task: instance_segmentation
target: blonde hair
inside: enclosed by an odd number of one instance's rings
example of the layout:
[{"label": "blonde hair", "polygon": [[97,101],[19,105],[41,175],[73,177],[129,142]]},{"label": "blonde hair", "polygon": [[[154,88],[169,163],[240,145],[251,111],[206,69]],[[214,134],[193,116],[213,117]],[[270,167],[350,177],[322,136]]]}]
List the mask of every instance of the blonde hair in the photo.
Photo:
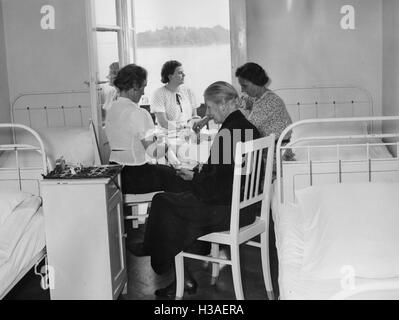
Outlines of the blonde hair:
[{"label": "blonde hair", "polygon": [[237,90],[230,84],[226,82],[222,81],[218,81],[208,86],[204,92],[204,98],[205,100],[209,100],[217,104],[227,103],[236,99],[238,99],[239,96]]}]

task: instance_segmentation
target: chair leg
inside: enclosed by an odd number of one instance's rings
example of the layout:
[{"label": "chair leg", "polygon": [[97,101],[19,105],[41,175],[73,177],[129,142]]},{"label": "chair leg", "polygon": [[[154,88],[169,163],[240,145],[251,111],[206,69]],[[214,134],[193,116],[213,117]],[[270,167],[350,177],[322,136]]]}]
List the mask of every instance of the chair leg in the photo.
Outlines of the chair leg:
[{"label": "chair leg", "polygon": [[[138,214],[138,209],[139,211],[138,205],[133,205],[135,206],[131,206],[131,212],[133,217],[136,217]],[[133,229],[137,229],[139,227],[138,220],[137,218],[133,218],[132,221],[132,227]]]},{"label": "chair leg", "polygon": [[[215,285],[218,278],[219,277],[220,265],[219,263],[213,262],[212,265],[212,274],[211,285]],[[211,256],[215,258],[219,257],[219,244],[215,243],[212,243],[211,246]]]},{"label": "chair leg", "polygon": [[127,282],[124,286],[123,291],[122,289],[122,294],[125,295],[129,292],[128,291]]},{"label": "chair leg", "polygon": [[269,257],[269,244],[268,239],[265,232],[261,234],[261,251],[262,267],[264,280],[268,298],[270,300],[274,300],[274,295],[272,283],[271,278],[270,262]]},{"label": "chair leg", "polygon": [[237,300],[244,300],[243,290],[242,285],[241,277],[240,262],[239,249],[239,245],[237,244],[235,245],[231,245],[231,254],[232,272],[234,288]]},{"label": "chair leg", "polygon": [[149,211],[148,206],[149,205],[148,203],[138,204],[138,219],[137,217],[138,224],[145,224],[146,220],[146,215],[147,215]]},{"label": "chair leg", "polygon": [[180,300],[183,298],[184,292],[184,258],[181,252],[175,256],[175,263],[176,283],[176,300]]}]

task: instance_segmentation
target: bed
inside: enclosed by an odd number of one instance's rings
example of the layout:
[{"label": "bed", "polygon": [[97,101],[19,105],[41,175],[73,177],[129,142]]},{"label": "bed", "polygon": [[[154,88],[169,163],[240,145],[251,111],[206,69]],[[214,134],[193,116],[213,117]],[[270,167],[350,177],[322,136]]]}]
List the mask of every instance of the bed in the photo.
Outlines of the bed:
[{"label": "bed", "polygon": [[[47,92],[22,94],[12,103],[12,122],[25,125],[35,130],[43,141],[47,164],[50,170],[54,167],[57,160],[63,158],[68,165],[92,165],[99,162],[95,146],[96,140],[89,126],[93,126],[88,98],[88,92],[82,91],[62,91],[60,92]],[[8,175],[8,168],[12,171],[17,161],[22,175],[32,172],[34,167],[40,166],[41,159],[37,151],[26,151],[17,160],[14,152],[1,152],[0,157],[0,176]],[[15,128],[8,133],[10,143],[21,144],[26,144],[38,146],[33,136],[25,130]]]},{"label": "bed", "polygon": [[[279,279],[280,299],[331,299],[342,297],[360,287],[389,287],[392,281],[399,280],[396,232],[390,227],[396,223],[398,202],[396,194],[399,190],[399,160],[398,155],[399,117],[382,117],[374,116],[371,96],[366,90],[353,87],[287,88],[287,96],[281,95],[287,104],[294,123],[283,132],[276,145],[277,176],[273,186],[272,214],[274,222],[279,265]],[[282,144],[286,136],[292,137],[288,144]]]},{"label": "bed", "polygon": [[15,153],[22,154],[25,152],[37,152],[42,160],[40,166],[35,165],[34,170],[22,176],[18,166],[16,166],[12,175],[12,169],[8,169],[6,174],[3,173],[0,177],[0,299],[2,299],[27,272],[33,267],[38,265],[45,256],[45,244],[44,219],[41,207],[41,203],[39,181],[42,177],[41,174],[47,174],[47,163],[44,149],[44,145],[39,136],[36,132],[26,126],[13,124],[0,124],[0,130],[16,129],[23,130],[32,135],[40,147],[24,144],[0,144],[0,151],[11,151]]},{"label": "bed", "polygon": [[[90,96],[88,91],[62,91],[58,92],[47,92],[27,93],[19,95],[12,104],[11,114],[13,124],[0,124],[2,130],[0,156],[0,195],[11,190],[18,190],[30,195],[40,196],[40,188],[39,181],[43,174],[55,167],[57,160],[63,159],[65,163],[72,166],[85,165],[89,166],[99,163],[93,127],[91,120]],[[26,216],[33,215],[25,227],[12,235],[8,234],[0,241],[0,261],[1,257],[2,243],[6,243],[16,235],[21,235],[14,242],[12,254],[8,253],[5,257],[6,261],[0,262],[0,296],[2,298],[24,275],[28,271],[45,257],[45,236],[42,210],[37,197],[32,199],[28,197],[28,203],[23,202],[18,204],[13,212],[12,217],[22,216],[21,211]],[[28,212],[25,206],[30,204],[39,208],[34,212]],[[13,226],[18,223],[9,222]],[[6,230],[11,230],[8,225]]]}]

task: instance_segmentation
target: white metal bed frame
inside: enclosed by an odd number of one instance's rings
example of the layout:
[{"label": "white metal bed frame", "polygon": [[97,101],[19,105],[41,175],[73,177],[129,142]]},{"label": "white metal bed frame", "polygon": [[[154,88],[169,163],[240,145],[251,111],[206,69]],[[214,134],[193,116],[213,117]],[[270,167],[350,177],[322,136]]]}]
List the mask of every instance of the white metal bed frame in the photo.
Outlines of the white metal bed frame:
[{"label": "white metal bed frame", "polygon": [[23,93],[17,96],[12,103],[11,108],[11,118],[13,123],[21,123],[33,128],[46,127],[65,127],[69,126],[80,127],[88,127],[91,116],[90,100],[83,104],[82,101],[89,98],[89,91],[66,90],[64,91],[42,92]]},{"label": "white metal bed frame", "polygon": [[[371,147],[378,145],[390,146],[399,151],[399,144],[390,142],[380,143],[350,144],[328,144],[328,140],[345,139],[373,138],[384,139],[398,139],[399,133],[381,133],[383,123],[390,121],[399,121],[399,117],[380,117],[374,115],[374,105],[371,93],[362,87],[352,85],[346,86],[307,86],[278,88],[274,90],[284,101],[293,123],[283,131],[276,145],[277,187],[279,202],[283,203],[286,199],[294,201],[294,189],[300,187],[293,181],[301,176],[307,176],[308,185],[313,185],[317,175],[330,175],[335,173],[337,182],[343,182],[345,173],[364,172],[369,175],[367,180],[371,181],[373,174],[387,165],[387,169],[392,170],[398,161],[398,157],[387,159],[372,159],[369,152]],[[293,142],[283,145],[283,140],[293,129],[311,124],[362,122],[367,126],[367,134],[361,135],[345,135],[323,136],[301,138]],[[322,146],[313,146],[319,148],[336,148],[336,161],[310,161],[310,152],[312,146],[295,146],[296,142],[319,141],[323,142]],[[343,148],[348,147],[364,147],[367,155],[364,159],[357,161],[342,160],[340,154]],[[284,161],[282,154],[288,149],[306,149],[308,161]],[[285,186],[289,182],[290,197],[283,197],[288,190]],[[291,172],[287,172],[288,164],[292,168]],[[289,173],[289,179],[285,176]]]},{"label": "white metal bed frame", "polygon": [[[4,130],[9,129],[13,130],[17,128],[30,132],[36,139],[39,144],[39,147],[30,145],[14,144],[10,144],[0,145],[0,151],[14,151],[16,154],[16,163],[14,180],[16,178],[18,181],[19,190],[23,190],[23,181],[32,179],[37,180],[37,194],[40,195],[40,186],[39,181],[42,177],[36,173],[38,168],[33,168],[36,175],[36,177],[30,176],[26,178],[21,175],[21,169],[19,166],[18,157],[18,153],[30,150],[36,151],[40,153],[42,160],[42,164],[41,173],[45,175],[47,172],[47,167],[46,156],[43,142],[38,134],[33,130],[25,125],[8,123],[0,123],[0,129]],[[10,285],[6,289],[4,292],[0,293],[0,299],[4,298],[9,292],[26,274],[33,266],[37,267],[42,260],[46,258],[46,251],[44,247],[29,262],[17,275]],[[7,178],[0,177],[0,183],[3,181],[9,181],[13,177],[5,177]],[[13,169],[11,168],[7,168],[8,171]]]},{"label": "white metal bed frame", "polygon": [[[352,85],[346,86],[314,86],[286,87],[274,89],[274,92],[278,94],[283,100],[290,115],[293,122],[299,121],[304,119],[350,117],[361,116],[374,116],[374,107],[373,98],[370,92],[364,88]],[[346,110],[350,110],[349,114]]]},{"label": "white metal bed frame", "polygon": [[[367,90],[352,86],[347,87],[334,87],[286,88],[279,90],[274,90],[284,99],[294,123],[283,131],[276,144],[276,161],[277,173],[274,199],[278,201],[274,205],[278,206],[295,202],[295,191],[308,186],[329,183],[350,183],[356,181],[399,181],[399,116],[385,117],[373,115],[374,111],[372,97]],[[341,135],[319,136],[302,138],[284,145],[283,140],[293,129],[303,126],[314,124],[337,123],[346,123],[344,122],[366,123],[367,134]],[[296,143],[310,141],[322,141],[322,147],[334,148],[336,156],[334,160],[311,160],[310,151],[315,145],[311,146],[305,145],[295,147],[307,150],[307,159],[299,161],[295,160],[291,161],[284,159],[283,154],[286,150],[294,148]],[[320,90],[324,91],[332,88],[341,90],[352,89],[357,92],[357,98],[349,98],[341,99],[333,94],[325,94],[326,99],[311,98],[310,92]],[[347,146],[353,147],[355,146],[364,148],[365,156],[357,160],[343,160],[340,152]],[[373,158],[370,154],[370,149],[374,146],[381,146],[390,147],[391,151],[396,151],[396,155],[389,158]],[[351,139],[364,139],[374,139],[369,143],[339,144],[336,140],[344,139],[347,141]],[[396,124],[393,130],[382,133],[383,125],[390,121]],[[297,97],[296,92],[307,91],[305,98]],[[350,113],[336,106],[349,107]],[[322,111],[325,107],[329,108],[328,112]],[[377,144],[376,139],[382,140]],[[358,111],[363,107],[365,111]],[[333,139],[334,143],[327,143]],[[332,298],[340,298],[340,295]]]},{"label": "white metal bed frame", "polygon": [[[277,188],[279,203],[287,202],[286,200],[293,202],[295,189],[298,189],[297,180],[300,176],[307,176],[308,186],[313,185],[317,175],[335,175],[335,182],[342,183],[345,176],[364,173],[367,178],[367,181],[372,182],[381,177],[381,173],[399,173],[399,133],[371,133],[360,135],[343,135],[303,138],[296,141],[324,141],[342,139],[356,139],[360,138],[371,139],[388,139],[396,138],[397,142],[366,143],[344,144],[329,144],[321,146],[295,146],[295,141],[282,146],[284,136],[297,127],[309,124],[355,122],[363,122],[368,123],[374,121],[381,123],[392,121],[396,121],[399,125],[399,116],[393,116],[389,117],[364,117],[321,119],[314,119],[302,120],[294,123],[285,129],[278,140],[276,148],[277,174]],[[340,150],[349,147],[361,147],[366,149],[366,157],[358,160],[344,160],[340,158]],[[336,154],[336,160],[311,160],[310,155],[312,148],[335,148]],[[389,158],[372,158],[370,155],[370,148],[374,146],[392,146],[396,151],[396,155]],[[284,151],[296,148],[306,149],[307,153],[307,161],[285,161],[283,158]],[[283,193],[289,193],[289,197],[288,195]]]},{"label": "white metal bed frame", "polygon": [[[47,174],[49,168],[43,142],[39,135],[34,129],[48,127],[92,127],[90,99],[90,92],[87,90],[65,90],[61,91],[20,93],[12,102],[10,111],[12,123],[4,123],[0,124],[0,129],[10,128],[12,140],[10,144],[0,145],[0,155],[6,151],[14,151],[16,155],[16,168],[0,168],[0,183],[6,181],[18,181],[18,186],[20,190],[24,189],[24,181],[37,181],[37,192],[40,196],[40,184],[41,174]],[[15,286],[32,267],[36,268],[43,259],[46,259],[46,251],[44,247],[21,271],[3,293],[0,294],[0,299],[4,298],[9,291]],[[18,153],[29,150],[41,153],[41,167],[21,167]],[[15,129],[20,129],[28,131],[35,137],[39,144],[39,147],[29,145],[17,144],[16,139]],[[99,159],[95,159],[96,163],[99,163]]]}]

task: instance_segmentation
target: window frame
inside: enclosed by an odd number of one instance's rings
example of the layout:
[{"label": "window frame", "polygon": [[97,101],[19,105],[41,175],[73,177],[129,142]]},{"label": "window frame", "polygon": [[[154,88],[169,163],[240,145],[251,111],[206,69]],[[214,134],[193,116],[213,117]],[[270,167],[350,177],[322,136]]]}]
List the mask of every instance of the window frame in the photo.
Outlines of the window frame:
[{"label": "window frame", "polygon": [[[135,37],[134,26],[129,26],[129,13],[130,15],[130,20],[134,25],[134,0],[115,0],[116,16],[116,25],[103,25],[95,23],[95,28],[96,36],[98,32],[116,32],[118,41],[118,54],[119,62],[122,66],[130,63],[134,61],[135,53]],[[131,10],[129,10],[129,2],[130,6]],[[95,7],[92,8],[95,10]]]},{"label": "window frame", "polygon": [[[118,50],[119,62],[122,66],[131,63],[135,63],[137,59],[137,43],[135,11],[135,0],[114,0],[116,9],[116,21],[117,25],[96,25],[95,32],[117,32],[118,36]],[[246,20],[246,0],[229,0],[230,32],[231,62],[231,66],[232,70],[231,75],[231,80],[234,85],[239,85],[234,75],[236,68],[246,62],[247,58],[247,43]]]},{"label": "window frame", "polygon": [[[106,140],[102,133],[102,123],[101,110],[98,106],[99,101],[98,96],[98,86],[101,82],[99,80],[98,63],[97,32],[117,32],[118,36],[118,54],[120,66],[136,62],[137,56],[136,52],[137,44],[137,40],[135,24],[135,0],[115,0],[116,14],[116,25],[97,25],[96,21],[95,6],[95,0],[85,0],[86,14],[86,30],[88,38],[89,72],[90,79],[87,83],[90,89],[90,93],[92,110],[92,118],[99,141],[99,146],[103,154],[105,152],[104,147]],[[236,88],[240,88],[235,75],[236,68],[247,61],[247,38],[246,15],[246,0],[229,0],[230,30],[231,64],[231,82]]]}]

